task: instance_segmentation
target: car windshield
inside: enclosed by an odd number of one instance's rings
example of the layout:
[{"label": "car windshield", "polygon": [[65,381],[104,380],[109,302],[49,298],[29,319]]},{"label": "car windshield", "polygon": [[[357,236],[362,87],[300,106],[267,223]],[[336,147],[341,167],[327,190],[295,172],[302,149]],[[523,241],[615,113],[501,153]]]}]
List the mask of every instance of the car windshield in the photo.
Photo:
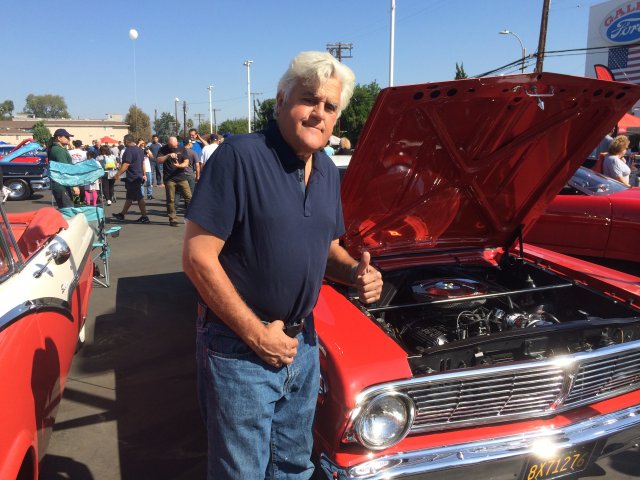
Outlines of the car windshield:
[{"label": "car windshield", "polygon": [[584,167],[580,167],[569,181],[568,185],[588,195],[610,195],[610,194],[629,189],[630,187],[616,180],[598,173],[590,169]]}]

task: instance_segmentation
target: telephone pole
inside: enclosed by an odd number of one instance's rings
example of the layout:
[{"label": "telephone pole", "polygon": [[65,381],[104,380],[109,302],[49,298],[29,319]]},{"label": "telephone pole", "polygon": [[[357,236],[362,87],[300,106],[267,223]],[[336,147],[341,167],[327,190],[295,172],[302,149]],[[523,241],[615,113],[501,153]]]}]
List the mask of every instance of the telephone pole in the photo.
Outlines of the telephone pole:
[{"label": "telephone pole", "polygon": [[546,43],[547,28],[549,12],[550,4],[550,0],[544,0],[541,21],[539,41],[537,54],[535,71],[538,73],[542,73],[543,69],[544,56]]},{"label": "telephone pole", "polygon": [[213,115],[213,125],[214,133],[218,134],[217,133],[217,128],[216,113],[217,111],[221,111],[221,109],[214,108],[212,109]]},{"label": "telephone pole", "polygon": [[248,116],[247,120],[248,128],[248,133],[251,133],[251,106],[250,102],[251,98],[250,81],[250,68],[253,61],[251,60],[247,60],[242,64],[247,67],[247,109]]},{"label": "telephone pole", "polygon": [[195,116],[193,117],[197,117],[198,121],[198,127],[200,127],[202,117],[205,115],[201,113],[197,113],[193,115]]},{"label": "telephone pole", "polygon": [[[343,58],[352,58],[352,50],[353,44],[349,43],[337,42],[338,43],[326,44],[326,50],[341,62]],[[347,51],[349,53],[342,53]]]},{"label": "telephone pole", "polygon": [[256,118],[256,96],[261,95],[262,95],[262,92],[251,92],[253,107],[253,121],[255,126]]},{"label": "telephone pole", "polygon": [[183,127],[183,138],[186,138],[187,136],[187,105],[186,100],[183,100],[183,118],[184,122]]},{"label": "telephone pole", "polygon": [[210,130],[211,135],[214,131],[213,126],[214,124],[212,112],[212,97],[213,85],[208,85],[207,89],[209,93],[209,112]]}]

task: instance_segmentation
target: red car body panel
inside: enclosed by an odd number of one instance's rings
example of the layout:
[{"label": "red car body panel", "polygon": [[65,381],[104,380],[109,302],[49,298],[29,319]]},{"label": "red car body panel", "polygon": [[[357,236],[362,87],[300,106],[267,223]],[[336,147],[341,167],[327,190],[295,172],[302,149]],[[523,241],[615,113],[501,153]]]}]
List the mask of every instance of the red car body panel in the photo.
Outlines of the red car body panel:
[{"label": "red car body panel", "polygon": [[[6,216],[16,241],[10,250],[6,248],[11,241],[8,235],[2,248],[3,259],[9,250],[14,257],[15,269],[0,279],[0,293],[3,303],[0,321],[0,426],[0,478],[16,478],[25,458],[31,458],[25,463],[32,466],[34,472],[20,472],[28,478],[37,478],[39,460],[44,456],[78,341],[79,333],[84,324],[93,282],[93,264],[90,253],[93,235],[84,217],[65,221],[57,210],[45,208],[40,211]],[[65,241],[71,252],[71,258],[62,264],[51,264],[42,276],[36,278],[35,273],[42,268],[48,250],[55,242]],[[18,256],[14,247],[19,245],[22,259]]]},{"label": "red car body panel", "polygon": [[545,212],[528,232],[525,241],[567,254],[634,261],[638,260],[636,239],[640,237],[640,188],[632,187],[625,190],[614,192],[608,195],[595,195],[583,194],[575,195],[560,194],[550,203]]}]

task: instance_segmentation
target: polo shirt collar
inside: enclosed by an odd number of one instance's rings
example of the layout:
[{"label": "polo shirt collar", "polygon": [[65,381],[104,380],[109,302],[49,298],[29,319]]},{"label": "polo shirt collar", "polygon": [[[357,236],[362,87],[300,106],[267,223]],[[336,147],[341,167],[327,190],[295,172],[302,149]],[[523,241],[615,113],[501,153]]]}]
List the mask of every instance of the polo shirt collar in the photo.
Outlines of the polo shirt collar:
[{"label": "polo shirt collar", "polygon": [[[279,129],[277,122],[272,120],[268,124],[264,132],[268,143],[275,149],[278,157],[286,170],[296,170],[304,167],[304,162],[298,158],[293,150],[283,137]],[[317,171],[323,176],[325,176],[327,167],[320,157],[322,151],[320,150],[313,153],[313,157],[312,168]]]}]

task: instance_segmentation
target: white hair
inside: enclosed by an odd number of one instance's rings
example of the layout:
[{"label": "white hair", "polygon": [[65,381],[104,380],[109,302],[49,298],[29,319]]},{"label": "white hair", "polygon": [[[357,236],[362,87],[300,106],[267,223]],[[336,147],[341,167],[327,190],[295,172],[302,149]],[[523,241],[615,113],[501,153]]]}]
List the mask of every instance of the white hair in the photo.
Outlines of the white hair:
[{"label": "white hair", "polygon": [[341,84],[341,92],[340,103],[338,107],[338,116],[348,105],[354,90],[355,76],[351,69],[338,61],[328,52],[312,51],[306,51],[298,54],[292,61],[288,69],[281,78],[278,84],[278,94],[282,94],[286,103],[290,94],[300,81],[304,85],[316,89],[332,78],[337,78]]}]

